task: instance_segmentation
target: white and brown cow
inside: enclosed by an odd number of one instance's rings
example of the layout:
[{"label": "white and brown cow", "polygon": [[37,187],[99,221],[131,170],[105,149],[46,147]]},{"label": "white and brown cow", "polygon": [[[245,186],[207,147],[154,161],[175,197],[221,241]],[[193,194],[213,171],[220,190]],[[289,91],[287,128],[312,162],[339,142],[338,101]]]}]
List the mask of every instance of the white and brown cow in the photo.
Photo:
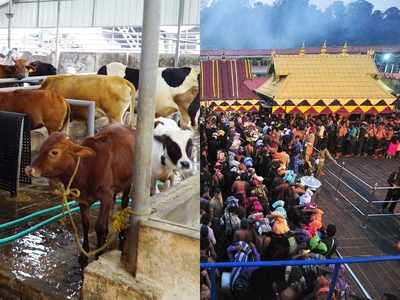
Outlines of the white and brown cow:
[{"label": "white and brown cow", "polygon": [[[197,128],[196,117],[199,113],[200,102],[198,97],[199,91],[198,72],[195,68],[189,67],[181,67],[179,68],[159,68],[158,75],[156,97],[156,117],[166,117],[176,112],[180,113],[180,126],[183,128]],[[117,62],[113,62],[103,66],[98,70],[98,74],[107,75],[112,75],[122,77],[129,81],[138,89],[139,87],[139,69],[129,68],[122,64]]]},{"label": "white and brown cow", "polygon": [[168,187],[174,185],[174,171],[180,171],[185,172],[190,170],[193,168],[192,155],[193,144],[192,137],[193,134],[191,130],[179,128],[177,123],[171,119],[161,117],[154,120],[154,124],[152,156],[152,183],[151,194],[159,192],[156,184],[157,180],[164,182]]},{"label": "white and brown cow", "polygon": [[[109,119],[111,123],[123,123],[123,116],[128,107],[132,109],[135,105],[136,94],[136,90],[132,83],[124,79],[117,76],[87,75],[56,75],[54,76],[48,76],[41,86],[40,90],[51,90],[66,98],[92,101],[96,102],[96,110],[104,113]],[[72,110],[72,118],[85,119],[87,114],[85,108],[75,107]],[[133,120],[132,114],[130,119]]]}]

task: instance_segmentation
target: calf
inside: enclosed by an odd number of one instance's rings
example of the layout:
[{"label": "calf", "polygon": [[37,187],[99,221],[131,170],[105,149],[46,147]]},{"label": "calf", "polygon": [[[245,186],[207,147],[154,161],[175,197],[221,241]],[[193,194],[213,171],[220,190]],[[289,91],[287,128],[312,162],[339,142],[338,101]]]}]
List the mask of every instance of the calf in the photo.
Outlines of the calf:
[{"label": "calf", "polygon": [[[82,159],[71,187],[80,189],[80,196],[77,200],[80,206],[83,230],[83,248],[89,252],[89,244],[88,235],[90,223],[90,217],[89,208],[92,203],[99,200],[101,204],[98,218],[96,223],[97,247],[101,246],[105,243],[108,232],[108,221],[113,202],[113,195],[123,191],[123,208],[127,207],[132,175],[132,168],[134,156],[135,131],[122,126],[114,125],[104,129],[94,136],[86,138],[81,145],[75,144],[66,136],[60,133],[53,133],[43,144],[37,157],[25,170],[26,174],[33,177],[44,177],[62,182],[66,187],[77,165],[78,156]],[[82,253],[79,261],[83,264],[87,264],[87,259]]]},{"label": "calf", "polygon": [[10,92],[0,92],[0,110],[26,114],[30,118],[32,130],[45,126],[50,134],[56,131],[67,130],[70,116],[70,107],[63,97],[60,96],[51,91],[43,90],[18,90]]},{"label": "calf", "polygon": [[57,74],[57,70],[52,64],[46,63],[39,61],[34,61],[29,64],[30,67],[33,68],[31,72],[30,71],[29,76],[44,76],[55,75]]},{"label": "calf", "polygon": [[[109,118],[111,123],[123,123],[123,116],[128,107],[131,105],[131,120],[133,120],[133,114],[134,110],[132,109],[135,105],[136,90],[133,84],[122,78],[115,76],[89,75],[58,75],[54,76],[49,76],[42,84],[41,89],[51,90],[56,92],[66,98],[92,101],[96,102],[96,109],[101,111]],[[74,118],[86,119],[86,112],[85,108],[76,108],[74,107],[72,111]]]},{"label": "calf", "polygon": [[[159,68],[157,77],[156,104],[156,117],[166,117],[178,111],[180,115],[180,126],[183,128],[195,127],[194,123],[199,110],[200,103],[199,99],[195,100],[199,93],[198,71],[194,68],[188,67],[183,67],[179,68]],[[139,69],[129,68],[122,64],[117,62],[113,62],[103,66],[98,70],[98,74],[119,76],[129,80],[138,90],[139,84]]]},{"label": "calf", "polygon": [[25,59],[20,59],[14,60],[13,58],[14,64],[15,65],[0,65],[0,78],[16,78],[20,80],[28,76],[30,72],[34,71],[35,70],[33,66],[27,65],[28,63],[29,62]]},{"label": "calf", "polygon": [[152,184],[151,193],[152,195],[159,192],[156,184],[157,180],[163,181],[168,185],[174,185],[174,171],[180,171],[184,172],[192,169],[192,147],[193,149],[192,132],[189,130],[180,129],[177,124],[173,120],[161,117],[156,119],[154,125],[152,156]]}]

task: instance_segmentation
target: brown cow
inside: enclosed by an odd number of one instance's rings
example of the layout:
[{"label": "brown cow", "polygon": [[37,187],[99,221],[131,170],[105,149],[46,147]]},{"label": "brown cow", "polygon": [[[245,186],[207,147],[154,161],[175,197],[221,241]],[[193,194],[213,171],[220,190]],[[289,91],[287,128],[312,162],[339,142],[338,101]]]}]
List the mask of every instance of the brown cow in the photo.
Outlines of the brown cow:
[{"label": "brown cow", "polygon": [[35,71],[34,67],[30,65],[28,65],[28,61],[25,59],[16,59],[18,60],[13,60],[15,64],[13,65],[0,65],[0,78],[16,78],[20,80],[28,76],[30,72]]},{"label": "brown cow", "polygon": [[[96,109],[102,111],[107,115],[111,122],[123,123],[123,114],[131,104],[131,112],[133,112],[133,108],[135,104],[136,89],[130,82],[122,78],[115,76],[91,75],[57,75],[55,76],[49,76],[42,84],[41,89],[46,89],[54,91],[66,98],[92,101],[96,101]],[[72,111],[77,118],[86,118],[86,114],[85,109],[73,108]]]},{"label": "brown cow", "polygon": [[30,118],[32,130],[43,126],[46,127],[49,133],[66,130],[68,126],[70,114],[70,107],[63,97],[60,96],[51,91],[43,90],[17,90],[10,92],[0,92],[0,110],[26,114]]},{"label": "brown cow", "polygon": [[[100,212],[96,223],[97,243],[98,248],[105,243],[108,232],[108,220],[113,202],[113,197],[116,193],[123,192],[123,208],[127,207],[132,175],[132,169],[134,154],[135,131],[119,125],[114,125],[104,129],[94,136],[86,138],[80,145],[74,143],[62,133],[53,133],[41,147],[38,157],[24,170],[28,176],[38,177],[42,176],[54,180],[61,181],[66,187],[77,164],[78,157],[82,158],[75,178],[71,187],[80,189],[80,196],[78,200],[81,211],[83,230],[83,248],[89,252],[89,242],[88,237],[90,216],[89,211],[90,205],[98,199],[101,203]],[[81,253],[80,260],[82,265],[87,264],[87,258]]]}]

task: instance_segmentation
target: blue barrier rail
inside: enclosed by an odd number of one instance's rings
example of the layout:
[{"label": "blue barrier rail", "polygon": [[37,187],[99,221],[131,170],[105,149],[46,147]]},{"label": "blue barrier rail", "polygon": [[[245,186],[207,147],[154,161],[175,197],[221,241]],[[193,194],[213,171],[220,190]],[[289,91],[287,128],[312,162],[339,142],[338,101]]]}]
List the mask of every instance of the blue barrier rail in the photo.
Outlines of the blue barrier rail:
[{"label": "blue barrier rail", "polygon": [[200,268],[211,270],[211,299],[216,300],[216,269],[221,268],[227,268],[240,267],[245,268],[266,267],[289,266],[318,265],[335,265],[333,274],[327,299],[331,300],[335,289],[339,273],[340,267],[343,264],[368,263],[372,263],[388,261],[400,261],[400,255],[394,255],[390,256],[374,256],[358,257],[334,259],[327,259],[321,260],[317,259],[301,260],[297,259],[293,260],[260,261],[254,262],[227,262],[205,263],[200,263]]}]

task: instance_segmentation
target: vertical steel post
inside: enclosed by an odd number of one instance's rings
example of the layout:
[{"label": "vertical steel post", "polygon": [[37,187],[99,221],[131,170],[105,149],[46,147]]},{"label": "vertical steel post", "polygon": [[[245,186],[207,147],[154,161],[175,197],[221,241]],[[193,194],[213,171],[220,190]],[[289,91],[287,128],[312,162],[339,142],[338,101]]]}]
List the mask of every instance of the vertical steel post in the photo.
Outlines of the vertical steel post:
[{"label": "vertical steel post", "polygon": [[9,52],[11,49],[11,31],[12,19],[14,15],[12,12],[13,4],[12,0],[9,0],[8,10],[9,11],[5,14],[8,19],[8,37],[7,35],[8,41],[8,46]]},{"label": "vertical steel post", "polygon": [[343,171],[344,166],[345,168],[345,163],[343,160],[342,164],[342,168],[339,169],[341,169],[338,178],[339,176],[337,187],[336,185],[335,195],[335,199],[338,200],[338,194],[341,183]]},{"label": "vertical steel post", "polygon": [[60,17],[61,1],[59,0],[57,0],[57,11],[56,24],[56,28],[55,47],[55,64],[57,69],[59,69],[58,62],[59,64],[59,31]]},{"label": "vertical steel post", "polygon": [[211,300],[216,300],[217,298],[216,288],[217,290],[216,281],[216,270],[217,269],[213,268],[211,270]]},{"label": "vertical steel post", "polygon": [[340,264],[336,264],[334,268],[334,271],[333,276],[331,280],[329,292],[327,298],[327,300],[332,300],[333,295],[335,290],[336,283],[339,275],[340,267],[341,265]]},{"label": "vertical steel post", "polygon": [[368,198],[367,211],[363,219],[363,224],[360,226],[364,229],[368,228],[367,227],[368,219],[370,211],[371,213],[371,208],[372,208],[374,204],[373,203],[375,195],[375,192],[378,185],[378,183],[376,182],[373,187]]},{"label": "vertical steel post", "polygon": [[177,36],[175,52],[175,57],[174,66],[176,67],[180,66],[179,65],[180,44],[181,26],[181,25],[183,21],[184,5],[185,0],[180,0],[179,3],[178,25],[177,32]]},{"label": "vertical steel post", "polygon": [[[150,194],[151,176],[150,170],[153,139],[153,130],[155,111],[155,95],[159,58],[160,7],[162,6],[160,0],[144,0],[143,26],[140,77],[140,88],[137,119],[136,141],[135,148],[134,170],[131,194],[133,210],[139,214],[143,214],[147,213]],[[143,216],[132,216],[130,219],[130,225],[128,229],[127,237],[121,259],[122,264],[127,271],[135,275],[137,267],[137,255],[139,235],[139,222],[147,217]]]},{"label": "vertical steel post", "polygon": [[37,0],[36,9],[36,27],[38,27],[39,29],[40,19],[40,0]]},{"label": "vertical steel post", "polygon": [[96,4],[96,0],[93,0],[92,3],[92,9],[91,24],[93,28],[95,24],[95,20]]}]

